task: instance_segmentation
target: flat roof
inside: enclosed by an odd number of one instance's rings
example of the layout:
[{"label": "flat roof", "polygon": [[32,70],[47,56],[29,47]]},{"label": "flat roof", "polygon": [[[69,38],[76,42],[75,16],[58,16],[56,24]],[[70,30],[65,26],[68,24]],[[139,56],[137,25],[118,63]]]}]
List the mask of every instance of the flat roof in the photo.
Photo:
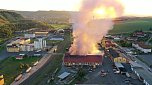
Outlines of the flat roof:
[{"label": "flat roof", "polygon": [[69,76],[71,74],[67,72],[65,72],[58,76],[60,79],[63,79]]}]

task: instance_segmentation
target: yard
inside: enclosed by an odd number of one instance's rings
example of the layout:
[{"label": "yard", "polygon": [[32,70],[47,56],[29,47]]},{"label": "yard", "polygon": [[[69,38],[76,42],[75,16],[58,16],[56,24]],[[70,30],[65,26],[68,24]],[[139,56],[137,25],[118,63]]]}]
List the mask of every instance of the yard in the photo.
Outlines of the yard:
[{"label": "yard", "polygon": [[27,57],[22,60],[16,60],[15,57],[9,57],[1,61],[0,62],[0,74],[3,74],[4,76],[5,81],[5,85],[10,85],[10,83],[12,83],[17,76],[19,74],[26,70],[28,66],[32,66],[34,62],[35,62],[41,58],[39,57]]}]

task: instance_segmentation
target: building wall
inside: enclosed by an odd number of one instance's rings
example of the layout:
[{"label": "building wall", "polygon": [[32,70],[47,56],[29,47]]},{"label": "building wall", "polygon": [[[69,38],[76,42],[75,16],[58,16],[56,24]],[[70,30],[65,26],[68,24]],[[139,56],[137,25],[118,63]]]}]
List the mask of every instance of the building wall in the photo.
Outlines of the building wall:
[{"label": "building wall", "polygon": [[19,48],[17,47],[7,47],[7,52],[19,52]]},{"label": "building wall", "polygon": [[102,63],[96,63],[98,62],[91,63],[87,62],[81,63],[76,63],[68,62],[64,62],[64,65],[67,66],[80,65],[92,65],[90,66],[98,65],[102,65]]},{"label": "building wall", "polygon": [[40,49],[42,49],[46,47],[46,40],[40,39],[37,40],[39,41],[34,41],[34,48],[35,50]]},{"label": "building wall", "polygon": [[126,58],[122,57],[116,57],[118,58],[114,58],[114,62],[123,63],[128,63]]}]

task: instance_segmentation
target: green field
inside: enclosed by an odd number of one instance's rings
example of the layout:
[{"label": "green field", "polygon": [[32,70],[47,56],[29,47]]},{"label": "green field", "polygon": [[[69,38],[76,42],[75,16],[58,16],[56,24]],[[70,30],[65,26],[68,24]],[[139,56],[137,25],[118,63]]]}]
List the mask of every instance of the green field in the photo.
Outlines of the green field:
[{"label": "green field", "polygon": [[22,68],[21,70],[20,65],[23,64],[21,65],[25,64],[23,65],[29,64],[27,65],[32,66],[34,62],[35,62],[41,58],[39,57],[28,57],[30,58],[27,57],[22,60],[17,60],[13,57],[10,57],[5,59],[1,61],[0,62],[0,74],[3,74],[4,76],[5,81],[5,85],[10,85],[10,83],[12,83],[17,76],[17,75],[21,73],[21,72],[26,70],[26,68]]},{"label": "green field", "polygon": [[115,23],[114,27],[115,28],[108,32],[111,33],[120,33],[124,32],[124,33],[128,32],[132,32],[136,30],[141,30],[142,29],[144,31],[149,31],[150,28],[152,28],[152,19],[151,18],[147,19],[149,18],[143,18],[139,19],[135,19],[137,20],[133,19],[128,20],[121,22]]},{"label": "green field", "polygon": [[65,29],[70,27],[70,25],[68,24],[49,24],[55,29]]}]

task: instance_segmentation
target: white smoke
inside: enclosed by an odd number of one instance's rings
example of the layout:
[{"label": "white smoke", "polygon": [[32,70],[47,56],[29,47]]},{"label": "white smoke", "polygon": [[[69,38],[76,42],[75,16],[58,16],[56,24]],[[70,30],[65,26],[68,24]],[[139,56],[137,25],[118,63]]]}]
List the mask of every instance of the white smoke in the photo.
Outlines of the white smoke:
[{"label": "white smoke", "polygon": [[73,28],[73,32],[74,40],[72,45],[69,51],[72,55],[83,55],[92,54],[96,54],[98,49],[96,45],[99,41],[100,42],[104,35],[105,36],[108,32],[109,30],[113,28],[113,24],[114,24],[112,20],[111,15],[110,13],[105,15],[101,18],[96,17],[96,15],[92,12],[96,9],[101,8],[99,7],[108,8],[113,8],[117,17],[122,16],[123,12],[123,6],[116,0],[84,0],[82,3],[82,5],[78,14],[74,17],[73,16],[74,23]]}]

